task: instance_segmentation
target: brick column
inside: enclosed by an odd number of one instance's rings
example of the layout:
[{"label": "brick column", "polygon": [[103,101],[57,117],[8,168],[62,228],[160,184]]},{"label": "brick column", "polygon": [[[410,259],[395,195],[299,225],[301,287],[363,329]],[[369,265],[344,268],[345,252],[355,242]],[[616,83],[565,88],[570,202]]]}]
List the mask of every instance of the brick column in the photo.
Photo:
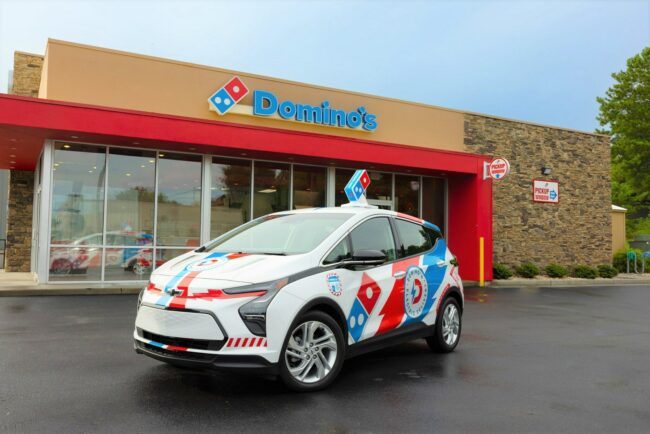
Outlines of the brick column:
[{"label": "brick column", "polygon": [[10,272],[30,272],[30,266],[32,231],[32,216],[33,198],[34,172],[30,171],[11,170],[10,174],[7,225],[7,240],[5,266],[5,271]]}]

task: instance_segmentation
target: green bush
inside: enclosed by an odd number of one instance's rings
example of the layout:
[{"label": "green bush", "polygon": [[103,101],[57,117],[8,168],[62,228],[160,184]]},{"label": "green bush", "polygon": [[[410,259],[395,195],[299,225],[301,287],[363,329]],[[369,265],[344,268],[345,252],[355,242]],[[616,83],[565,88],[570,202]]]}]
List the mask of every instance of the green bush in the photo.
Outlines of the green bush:
[{"label": "green bush", "polygon": [[[620,272],[625,273],[627,270],[626,266],[627,260],[627,250],[622,249],[615,252],[613,259],[613,267]],[[637,249],[632,249],[636,253],[636,257],[637,269],[640,273],[642,269],[642,257],[641,259],[642,252]],[[634,262],[630,262],[630,272],[634,273]],[[646,258],[646,266],[650,263]]]},{"label": "green bush", "polygon": [[597,267],[599,276],[605,278],[612,278],[618,275],[618,273],[617,269],[610,265],[604,264]]},{"label": "green bush", "polygon": [[503,264],[497,263],[493,265],[493,278],[501,280],[510,278],[513,274],[509,267]]},{"label": "green bush", "polygon": [[549,264],[545,269],[545,274],[550,277],[553,278],[561,278],[565,277],[569,274],[569,270],[567,268],[557,264]]},{"label": "green bush", "polygon": [[533,278],[541,273],[540,272],[539,268],[535,265],[529,262],[526,262],[517,267],[515,267],[515,271],[518,276],[526,278]]},{"label": "green bush", "polygon": [[591,267],[584,265],[576,265],[573,270],[573,275],[578,278],[595,279],[598,275],[597,270]]}]

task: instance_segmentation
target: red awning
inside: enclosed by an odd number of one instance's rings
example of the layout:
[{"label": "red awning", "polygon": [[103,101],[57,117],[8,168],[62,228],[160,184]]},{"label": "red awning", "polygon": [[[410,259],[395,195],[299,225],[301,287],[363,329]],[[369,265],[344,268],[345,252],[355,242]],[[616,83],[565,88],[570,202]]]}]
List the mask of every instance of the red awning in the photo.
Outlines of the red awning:
[{"label": "red awning", "polygon": [[482,172],[482,163],[486,158],[478,155],[316,134],[234,124],[127,110],[0,94],[0,169],[34,170],[45,139],[95,143],[133,147],[182,151],[310,163],[329,164],[346,167],[362,166],[369,168],[397,170],[401,168],[420,173],[454,173],[477,174]]}]

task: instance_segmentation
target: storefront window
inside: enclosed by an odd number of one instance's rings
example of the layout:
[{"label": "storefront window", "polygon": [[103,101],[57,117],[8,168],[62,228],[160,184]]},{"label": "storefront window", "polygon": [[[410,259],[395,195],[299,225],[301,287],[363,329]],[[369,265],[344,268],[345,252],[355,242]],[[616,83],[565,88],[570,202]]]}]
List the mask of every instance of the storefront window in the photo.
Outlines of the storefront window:
[{"label": "storefront window", "polygon": [[153,247],[146,248],[128,247],[107,247],[105,250],[105,280],[109,281],[114,280],[118,281],[131,280],[147,280],[152,270],[153,257]]},{"label": "storefront window", "polygon": [[100,281],[101,277],[102,257],[103,251],[102,247],[79,245],[75,247],[54,247],[50,249],[49,264],[49,279],[52,281]]},{"label": "storefront window", "polygon": [[59,143],[55,146],[53,166],[53,179],[51,237],[51,243],[73,245],[79,240],[87,241],[91,238],[101,246],[102,242],[104,203],[105,148],[86,145]]},{"label": "storefront window", "polygon": [[444,225],[445,221],[445,183],[444,179],[437,178],[423,177],[422,186],[422,218],[437,225],[444,234],[445,231]]},{"label": "storefront window", "polygon": [[153,240],[155,165],[155,152],[112,148],[109,152],[108,167],[108,186],[107,225],[106,244],[122,246],[151,245]]},{"label": "storefront window", "polygon": [[293,172],[293,208],[296,209],[318,207],[325,207],[326,201],[327,169],[323,167],[303,166],[294,165]]},{"label": "storefront window", "polygon": [[398,212],[410,215],[415,217],[419,216],[420,176],[395,175],[395,210]]},{"label": "storefront window", "polygon": [[253,219],[270,213],[287,210],[289,209],[289,184],[290,172],[288,164],[264,162],[255,162],[254,169],[254,189],[255,193],[253,202],[254,212]]},{"label": "storefront window", "polygon": [[214,158],[212,163],[211,200],[211,222],[210,237],[213,239],[234,228],[250,220],[251,169],[251,161],[222,158]]},{"label": "storefront window", "polygon": [[158,163],[157,228],[157,245],[195,247],[199,245],[200,229],[201,183],[201,157],[160,152]]},{"label": "storefront window", "polygon": [[349,202],[345,193],[344,189],[347,183],[353,175],[355,171],[348,169],[338,169],[338,167],[335,171],[335,206],[341,206],[341,205]]}]

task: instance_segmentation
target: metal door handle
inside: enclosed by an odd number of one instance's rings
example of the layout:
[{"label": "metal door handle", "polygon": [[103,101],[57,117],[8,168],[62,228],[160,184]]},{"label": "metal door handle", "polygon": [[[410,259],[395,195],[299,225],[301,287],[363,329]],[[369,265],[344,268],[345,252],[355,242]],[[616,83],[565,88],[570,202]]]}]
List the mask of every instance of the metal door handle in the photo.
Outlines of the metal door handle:
[{"label": "metal door handle", "polygon": [[443,267],[448,264],[443,260],[438,260],[436,264],[440,267]]},{"label": "metal door handle", "polygon": [[405,271],[399,271],[395,273],[394,273],[393,277],[396,279],[401,279],[405,277],[406,273]]}]

